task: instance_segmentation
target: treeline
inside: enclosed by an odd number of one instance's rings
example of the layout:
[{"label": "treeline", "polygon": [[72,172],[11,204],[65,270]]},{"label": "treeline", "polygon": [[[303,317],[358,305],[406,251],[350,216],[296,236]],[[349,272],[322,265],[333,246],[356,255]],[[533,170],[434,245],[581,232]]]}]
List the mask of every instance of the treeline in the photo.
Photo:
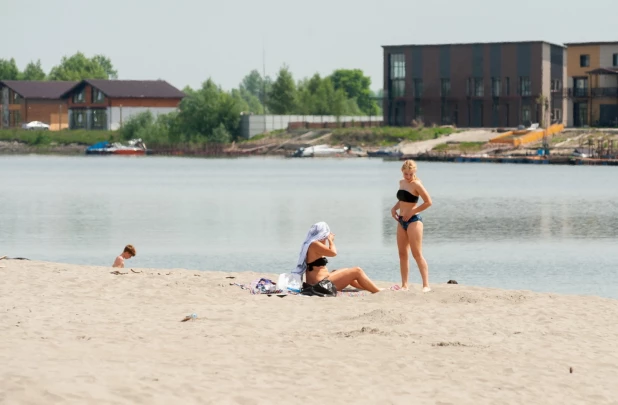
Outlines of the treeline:
[{"label": "treeline", "polygon": [[[339,69],[324,78],[318,74],[296,81],[287,66],[282,66],[274,80],[268,76],[262,76],[257,70],[253,70],[243,78],[238,87],[229,91],[224,90],[211,79],[206,80],[199,89],[183,88],[186,95],[177,112],[156,117],[148,112],[128,120],[120,131],[126,139],[141,138],[146,141],[164,144],[199,142],[225,143],[238,138],[241,113],[265,114],[324,115],[342,116],[347,115],[382,115],[376,95],[370,90],[371,80],[359,69]],[[64,58],[47,73],[42,69],[40,61],[29,63],[23,71],[19,70],[14,59],[6,60],[0,58],[0,80],[59,80],[116,79],[118,74],[109,58],[99,54],[89,58],[80,52]]]}]

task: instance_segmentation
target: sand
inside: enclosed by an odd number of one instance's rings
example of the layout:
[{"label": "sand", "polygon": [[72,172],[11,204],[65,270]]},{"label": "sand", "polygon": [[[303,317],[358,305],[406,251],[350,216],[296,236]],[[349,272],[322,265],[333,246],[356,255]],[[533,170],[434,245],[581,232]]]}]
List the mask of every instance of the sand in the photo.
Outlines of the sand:
[{"label": "sand", "polygon": [[[388,291],[371,296],[328,298],[252,295],[230,282],[251,282],[257,274],[144,269],[124,275],[111,275],[112,268],[2,259],[0,294],[0,404],[261,404],[274,403],[397,404],[618,404],[618,300],[480,288],[434,281],[432,293],[422,294],[417,284],[412,292]],[[179,322],[190,313],[197,313],[196,321]]]}]

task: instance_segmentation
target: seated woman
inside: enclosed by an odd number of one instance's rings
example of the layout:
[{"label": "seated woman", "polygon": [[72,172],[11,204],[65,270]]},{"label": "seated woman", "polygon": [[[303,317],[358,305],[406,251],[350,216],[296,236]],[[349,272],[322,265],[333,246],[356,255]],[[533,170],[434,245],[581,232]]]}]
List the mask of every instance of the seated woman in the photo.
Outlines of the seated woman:
[{"label": "seated woman", "polygon": [[324,222],[318,222],[311,227],[302,246],[297,266],[293,272],[302,276],[306,272],[306,283],[313,285],[327,278],[333,283],[338,291],[342,290],[346,287],[350,285],[356,288],[365,290],[375,293],[381,291],[367,276],[360,267],[339,269],[329,273],[326,265],[328,261],[326,257],[336,257],[337,251],[334,242],[335,235],[331,233],[328,225]]}]

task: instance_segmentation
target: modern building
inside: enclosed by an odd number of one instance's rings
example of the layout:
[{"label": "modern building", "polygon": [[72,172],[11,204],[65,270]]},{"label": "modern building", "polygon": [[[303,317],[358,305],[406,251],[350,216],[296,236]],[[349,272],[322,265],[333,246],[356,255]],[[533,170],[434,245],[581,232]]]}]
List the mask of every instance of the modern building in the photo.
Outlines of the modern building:
[{"label": "modern building", "polygon": [[49,125],[51,130],[56,130],[68,127],[68,116],[67,101],[62,99],[62,95],[69,89],[77,84],[77,82],[47,81],[16,81],[6,80],[0,82],[0,128],[15,128],[32,121],[39,121]]},{"label": "modern building", "polygon": [[166,114],[176,110],[185,94],[164,80],[92,80],[83,80],[65,92],[62,96],[67,99],[69,125],[70,129],[94,129],[117,130],[123,122],[135,115],[149,110],[153,115]]},{"label": "modern building", "polygon": [[567,125],[576,127],[589,126],[599,127],[618,126],[618,42],[591,42],[587,43],[566,43],[568,50],[567,66],[568,82],[568,120]]},{"label": "modern building", "polygon": [[414,121],[437,125],[451,124],[461,127],[513,127],[532,123],[565,122],[566,99],[560,91],[567,78],[566,59],[566,50],[564,46],[539,41],[533,42],[473,43],[467,44],[417,45],[384,46],[384,121],[387,125],[408,126]]}]

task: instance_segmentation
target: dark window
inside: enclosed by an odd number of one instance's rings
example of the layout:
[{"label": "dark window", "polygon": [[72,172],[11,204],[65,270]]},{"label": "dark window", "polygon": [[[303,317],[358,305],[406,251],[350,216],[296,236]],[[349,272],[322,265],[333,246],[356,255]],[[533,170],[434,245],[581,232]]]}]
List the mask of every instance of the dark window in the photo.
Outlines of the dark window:
[{"label": "dark window", "polygon": [[618,53],[616,53],[612,55],[612,64],[614,67],[618,67]]},{"label": "dark window", "polygon": [[523,106],[522,109],[522,122],[525,126],[526,125],[531,121],[531,111],[529,106]]},{"label": "dark window", "polygon": [[422,121],[423,119],[423,110],[419,103],[415,103],[414,110],[414,119],[418,121]]},{"label": "dark window", "polygon": [[508,96],[510,95],[510,79],[509,77],[505,77],[505,95]]},{"label": "dark window", "polygon": [[553,79],[555,80],[551,80],[551,91],[560,91],[562,88],[562,84],[560,79]]},{"label": "dark window", "polygon": [[10,104],[20,104],[21,100],[21,96],[17,93],[16,92],[12,92],[12,96],[10,100]]},{"label": "dark window", "polygon": [[418,98],[422,97],[423,93],[423,81],[424,80],[416,78],[418,79],[414,79],[414,95],[417,99]]},{"label": "dark window", "polygon": [[468,97],[472,95],[472,78],[468,78],[466,82],[466,94]]},{"label": "dark window", "polygon": [[588,94],[588,78],[574,78],[574,87],[573,92],[575,97],[586,97]]},{"label": "dark window", "polygon": [[450,95],[451,87],[451,83],[450,79],[441,79],[441,96],[444,97],[448,96]]},{"label": "dark window", "polygon": [[92,88],[92,103],[100,103],[104,102],[104,95],[100,90]]},{"label": "dark window", "polygon": [[92,112],[92,129],[100,129],[102,130],[107,129],[107,113],[106,109],[93,109]]},{"label": "dark window", "polygon": [[73,103],[84,103],[85,101],[85,91],[83,88],[79,93],[75,93],[73,96]]},{"label": "dark window", "polygon": [[443,101],[441,104],[441,123],[444,125],[448,125],[452,123],[451,120],[451,115],[450,110],[451,110],[447,102]]},{"label": "dark window", "polygon": [[405,54],[390,54],[390,89],[392,97],[403,97],[405,94]]},{"label": "dark window", "polygon": [[580,67],[589,67],[590,63],[590,55],[586,54],[584,55],[580,55]]},{"label": "dark window", "polygon": [[71,116],[71,128],[74,129],[81,129],[86,128],[87,123],[85,110],[73,110]]},{"label": "dark window", "polygon": [[520,77],[519,80],[519,95],[524,96],[530,96],[531,94],[531,85],[530,78],[528,77]]},{"label": "dark window", "polygon": [[499,78],[492,78],[492,96],[495,97],[499,97],[501,94],[501,79]]},{"label": "dark window", "polygon": [[484,90],[483,79],[481,78],[475,78],[474,81],[474,96],[479,97],[483,97],[484,95]]}]

